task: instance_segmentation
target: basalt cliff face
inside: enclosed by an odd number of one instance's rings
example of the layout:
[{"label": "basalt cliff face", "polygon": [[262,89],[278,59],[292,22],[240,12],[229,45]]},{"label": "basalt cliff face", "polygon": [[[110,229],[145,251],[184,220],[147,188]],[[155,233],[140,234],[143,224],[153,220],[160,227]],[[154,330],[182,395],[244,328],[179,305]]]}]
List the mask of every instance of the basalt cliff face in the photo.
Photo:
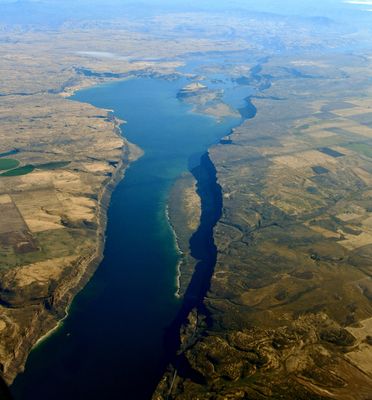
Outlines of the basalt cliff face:
[{"label": "basalt cliff face", "polygon": [[[351,55],[313,56],[294,60],[290,58],[271,58],[260,73],[270,78],[271,85],[252,99],[258,111],[255,118],[244,123],[224,141],[210,149],[210,157],[216,169],[223,196],[222,215],[214,230],[214,239],[218,251],[217,260],[209,289],[201,305],[192,311],[183,325],[178,353],[159,385],[153,398],[157,400],[164,399],[368,399],[372,391],[371,298],[372,233],[371,228],[372,138],[370,62]],[[295,70],[286,66],[296,64]]]}]

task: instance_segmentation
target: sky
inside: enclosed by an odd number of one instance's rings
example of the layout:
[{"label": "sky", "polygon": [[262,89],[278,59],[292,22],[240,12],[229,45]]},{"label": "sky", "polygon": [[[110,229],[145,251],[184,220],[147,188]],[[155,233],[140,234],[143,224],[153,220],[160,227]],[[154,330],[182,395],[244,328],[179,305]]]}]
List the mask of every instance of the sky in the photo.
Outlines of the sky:
[{"label": "sky", "polygon": [[295,13],[307,11],[308,12],[321,13],[328,10],[336,9],[343,6],[349,9],[353,6],[361,7],[365,6],[369,7],[372,6],[372,0],[141,0],[137,1],[133,0],[0,0],[0,4],[19,3],[27,3],[52,4],[60,6],[73,4],[88,5],[92,7],[99,5],[103,6],[108,4],[118,6],[127,4],[144,3],[151,6],[184,7],[194,8],[198,7],[210,9],[210,10],[217,9],[240,8],[264,11],[282,12],[286,13],[290,12]]},{"label": "sky", "polygon": [[352,17],[367,15],[372,18],[372,0],[136,0],[4,0],[0,0],[0,22],[13,23],[29,23],[58,24],[70,19],[86,19],[97,18],[102,19],[128,14],[128,10],[134,14],[144,12],[149,13],[183,11],[208,11],[212,12],[241,11],[267,12],[288,15],[313,16],[324,16],[346,21]]}]

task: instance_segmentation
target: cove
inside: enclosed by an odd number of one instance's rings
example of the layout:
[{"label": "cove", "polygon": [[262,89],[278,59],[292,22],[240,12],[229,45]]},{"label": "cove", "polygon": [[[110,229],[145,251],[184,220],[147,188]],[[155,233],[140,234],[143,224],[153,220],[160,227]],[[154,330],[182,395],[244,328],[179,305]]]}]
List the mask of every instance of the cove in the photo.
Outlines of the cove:
[{"label": "cove", "polygon": [[239,121],[231,118],[219,124],[212,118],[192,113],[189,106],[177,99],[177,93],[187,82],[183,79],[169,81],[164,79],[136,78],[85,89],[75,94],[72,100],[90,103],[98,107],[113,110],[115,116],[128,122],[122,128],[124,136],[144,150],[144,156],[130,166],[124,178],[114,190],[108,212],[107,237],[103,261],[89,283],[76,297],[65,320],[59,330],[33,350],[27,362],[25,373],[18,376],[11,389],[16,400],[83,399],[149,399],[161,376],[168,359],[164,339],[165,333],[179,313],[182,304],[176,297],[176,270],[179,258],[173,233],[166,217],[167,196],[172,184],[184,172],[190,168],[197,168],[201,155],[205,153],[209,146],[228,133]]}]

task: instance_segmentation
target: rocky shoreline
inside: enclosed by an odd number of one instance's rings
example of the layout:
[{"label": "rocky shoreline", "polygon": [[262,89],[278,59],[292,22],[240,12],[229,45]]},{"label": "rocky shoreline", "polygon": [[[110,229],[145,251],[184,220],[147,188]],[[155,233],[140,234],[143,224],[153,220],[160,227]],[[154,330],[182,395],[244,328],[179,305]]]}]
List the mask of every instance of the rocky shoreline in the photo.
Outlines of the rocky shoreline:
[{"label": "rocky shoreline", "polygon": [[176,180],[172,188],[169,195],[167,214],[168,221],[174,233],[177,247],[180,255],[180,259],[177,268],[177,277],[176,275],[177,289],[176,296],[182,298],[190,282],[197,261],[191,256],[189,243],[192,236],[197,230],[200,220],[201,208],[200,199],[196,189],[196,182],[191,173],[186,173]]}]

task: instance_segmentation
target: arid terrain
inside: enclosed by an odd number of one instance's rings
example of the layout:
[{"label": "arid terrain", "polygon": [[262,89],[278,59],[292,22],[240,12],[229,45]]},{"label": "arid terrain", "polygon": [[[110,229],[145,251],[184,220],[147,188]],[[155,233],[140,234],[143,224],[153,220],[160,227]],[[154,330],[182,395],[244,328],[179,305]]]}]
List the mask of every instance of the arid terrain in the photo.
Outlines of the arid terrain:
[{"label": "arid terrain", "polygon": [[[111,111],[72,101],[69,96],[81,88],[128,77],[145,76],[173,79],[181,75],[189,81],[177,96],[192,107],[194,111],[219,119],[242,116],[242,123],[227,137],[209,149],[209,156],[215,167],[223,200],[222,217],[213,229],[218,259],[203,305],[193,310],[182,328],[178,358],[170,364],[153,397],[157,400],[166,399],[370,399],[372,391],[372,83],[372,53],[351,49],[358,40],[367,41],[371,38],[366,30],[358,35],[323,19],[279,19],[270,15],[213,15],[202,13],[171,13],[142,20],[81,21],[45,31],[33,28],[0,26],[0,75],[0,117],[0,375],[9,385],[24,367],[28,354],[38,341],[58,326],[77,292],[87,283],[102,258],[107,209],[112,191],[132,161],[141,156],[141,149],[125,140],[125,124],[121,136],[120,124]],[[170,193],[169,214],[183,257],[179,268],[180,296],[186,292],[197,262],[190,254],[189,241],[198,228],[202,211],[195,178],[189,173],[179,178]],[[223,92],[203,85],[203,78],[220,74],[229,77],[232,83],[253,88],[256,92],[247,101],[247,108],[236,109],[223,101]],[[213,60],[202,72],[205,76],[178,71],[193,54],[225,55],[225,62]]]},{"label": "arid terrain", "polygon": [[206,312],[192,311],[182,334],[179,360],[163,379],[154,398],[194,399],[301,398],[369,399],[372,391],[371,298],[372,233],[371,228],[372,139],[371,58],[340,55],[336,57],[271,58],[262,68],[261,76],[270,76],[271,86],[252,99],[258,114],[234,130],[228,140],[210,149],[210,156],[216,168],[223,195],[223,214],[215,229],[218,258],[208,294],[204,300]]}]

